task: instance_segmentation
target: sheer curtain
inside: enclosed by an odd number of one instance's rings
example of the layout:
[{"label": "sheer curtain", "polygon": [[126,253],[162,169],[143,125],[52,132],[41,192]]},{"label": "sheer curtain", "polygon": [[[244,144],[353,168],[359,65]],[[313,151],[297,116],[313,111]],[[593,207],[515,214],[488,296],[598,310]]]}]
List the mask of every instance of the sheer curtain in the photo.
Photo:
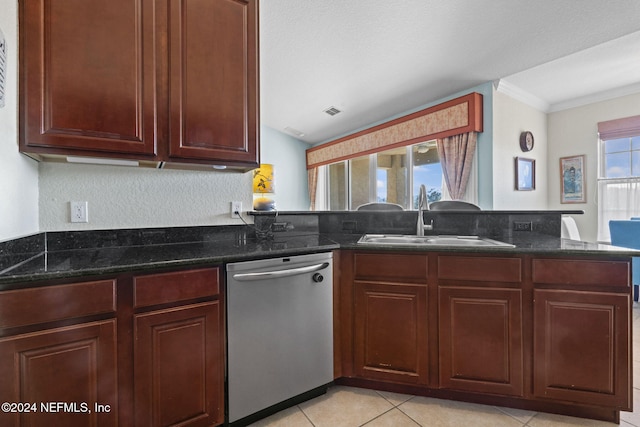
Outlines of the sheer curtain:
[{"label": "sheer curtain", "polygon": [[438,155],[439,155],[447,190],[452,199],[457,200],[463,200],[472,171],[475,156],[477,135],[474,131],[437,140]]},{"label": "sheer curtain", "polygon": [[616,219],[628,219],[633,216],[640,216],[640,178],[626,178],[624,179],[607,179],[598,181],[598,229],[597,240],[601,242],[610,242],[609,220]]}]

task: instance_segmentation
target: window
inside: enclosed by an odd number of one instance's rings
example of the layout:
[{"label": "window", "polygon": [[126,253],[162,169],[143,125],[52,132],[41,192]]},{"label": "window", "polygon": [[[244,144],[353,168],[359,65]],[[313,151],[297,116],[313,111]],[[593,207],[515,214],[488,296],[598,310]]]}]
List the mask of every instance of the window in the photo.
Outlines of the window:
[{"label": "window", "polygon": [[429,142],[415,145],[411,147],[413,160],[412,165],[413,186],[412,190],[413,198],[412,209],[418,209],[418,198],[420,186],[424,184],[427,190],[427,198],[429,203],[440,200],[443,193],[443,186],[442,169],[436,146],[434,140]]},{"label": "window", "polygon": [[610,242],[609,225],[609,220],[616,219],[628,219],[634,216],[640,216],[640,129],[638,125],[640,121],[640,116],[599,123],[598,125],[600,133],[599,150],[598,203],[598,241]]},{"label": "window", "polygon": [[407,147],[402,147],[371,155],[375,158],[376,168],[376,189],[375,196],[373,201],[399,204],[406,208],[408,204],[408,186]]},{"label": "window", "polygon": [[330,210],[356,210],[359,205],[373,202],[396,203],[407,209],[417,209],[417,200],[421,183],[426,186],[429,202],[440,200],[443,193],[442,171],[435,141],[428,141],[410,146],[391,149],[377,153],[331,164],[326,166],[328,173],[327,198]]},{"label": "window", "polygon": [[602,178],[619,178],[640,177],[640,136],[615,139],[602,141],[602,155],[603,159],[602,164],[603,167],[602,172]]},{"label": "window", "polygon": [[347,187],[347,179],[346,181],[347,173],[347,162],[340,162],[325,166],[328,170],[327,179],[328,181],[327,190],[328,210],[345,210],[348,192]]},{"label": "window", "polygon": [[371,164],[370,156],[364,156],[349,160],[350,196],[349,210],[354,210],[362,204],[368,203],[371,198],[371,193],[375,187],[371,183],[372,180],[370,175],[375,169]]}]

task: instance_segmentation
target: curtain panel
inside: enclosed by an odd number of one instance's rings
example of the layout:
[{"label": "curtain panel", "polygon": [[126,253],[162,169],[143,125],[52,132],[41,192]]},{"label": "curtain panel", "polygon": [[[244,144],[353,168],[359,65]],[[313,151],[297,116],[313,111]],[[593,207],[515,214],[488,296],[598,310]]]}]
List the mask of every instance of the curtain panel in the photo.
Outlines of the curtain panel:
[{"label": "curtain panel", "polygon": [[318,168],[308,169],[308,189],[310,201],[310,211],[316,211],[316,199],[318,183]]},{"label": "curtain panel", "polygon": [[462,134],[437,140],[437,148],[441,163],[444,177],[448,192],[453,200],[460,200],[464,197],[472,168],[474,155],[476,148],[477,134],[473,132]]}]

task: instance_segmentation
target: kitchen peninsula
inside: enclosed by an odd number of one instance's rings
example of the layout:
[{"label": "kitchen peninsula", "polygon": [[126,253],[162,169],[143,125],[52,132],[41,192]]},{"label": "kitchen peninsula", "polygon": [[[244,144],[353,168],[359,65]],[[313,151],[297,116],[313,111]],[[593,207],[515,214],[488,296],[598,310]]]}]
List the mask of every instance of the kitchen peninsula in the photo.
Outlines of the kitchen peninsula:
[{"label": "kitchen peninsula", "polygon": [[[178,421],[224,423],[225,291],[224,266],[227,262],[334,251],[334,382],[416,394],[618,421],[620,411],[631,409],[631,313],[630,259],[637,251],[559,238],[561,212],[512,211],[475,213],[425,212],[434,224],[433,234],[480,235],[510,243],[515,247],[442,247],[434,248],[361,246],[356,242],[363,233],[412,234],[416,212],[382,213],[351,212],[254,214],[255,226],[262,231],[280,229],[264,240],[257,240],[250,226],[236,226],[42,233],[0,244],[0,356],[3,378],[20,378],[21,384],[0,386],[2,401],[17,402],[24,396],[34,401],[61,400],[109,405],[110,412],[66,413],[66,420],[86,419],[104,425],[142,423],[154,418],[162,423]],[[192,399],[188,408],[163,401],[187,392],[193,383],[205,391],[205,400]],[[54,414],[2,413],[2,422],[10,423],[20,416],[49,421]],[[64,366],[76,366],[84,375],[67,375]],[[152,384],[161,392],[150,397],[142,389]],[[190,366],[209,366],[207,372],[193,371]]]}]

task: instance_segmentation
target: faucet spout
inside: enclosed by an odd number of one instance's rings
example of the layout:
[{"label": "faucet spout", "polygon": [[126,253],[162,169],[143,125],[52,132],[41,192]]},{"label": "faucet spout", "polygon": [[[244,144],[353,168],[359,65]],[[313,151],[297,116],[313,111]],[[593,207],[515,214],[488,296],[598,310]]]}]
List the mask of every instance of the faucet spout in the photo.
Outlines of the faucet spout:
[{"label": "faucet spout", "polygon": [[417,227],[416,232],[417,236],[424,236],[424,230],[433,230],[433,220],[431,220],[429,224],[425,224],[423,218],[423,212],[430,209],[429,208],[426,192],[426,188],[424,184],[420,185],[420,190],[418,200],[418,210]]}]

